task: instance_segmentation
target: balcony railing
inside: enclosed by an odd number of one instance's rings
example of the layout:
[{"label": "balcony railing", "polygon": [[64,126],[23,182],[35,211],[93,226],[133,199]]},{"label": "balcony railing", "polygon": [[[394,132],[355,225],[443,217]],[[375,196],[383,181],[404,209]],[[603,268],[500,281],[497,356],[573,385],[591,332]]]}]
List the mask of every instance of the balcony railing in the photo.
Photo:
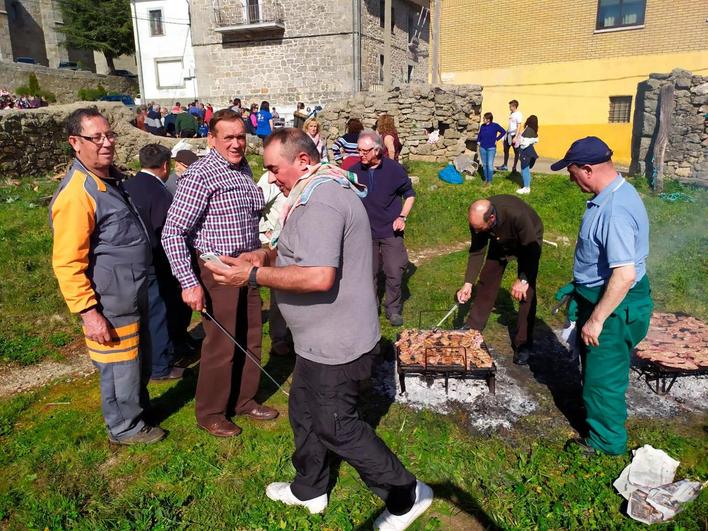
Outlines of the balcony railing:
[{"label": "balcony railing", "polygon": [[230,32],[268,30],[284,30],[284,16],[282,6],[278,0],[213,0],[213,11],[216,31],[223,33]]}]

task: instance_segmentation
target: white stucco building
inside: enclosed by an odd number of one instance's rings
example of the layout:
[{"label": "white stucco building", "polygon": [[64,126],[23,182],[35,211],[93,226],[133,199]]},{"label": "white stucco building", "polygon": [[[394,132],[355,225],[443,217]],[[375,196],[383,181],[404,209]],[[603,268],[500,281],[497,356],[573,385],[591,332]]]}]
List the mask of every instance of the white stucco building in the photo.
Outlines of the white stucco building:
[{"label": "white stucco building", "polygon": [[155,101],[165,103],[170,103],[177,100],[190,101],[198,98],[197,84],[191,34],[189,4],[188,0],[131,0],[131,6],[136,50],[137,64],[142,102]]}]

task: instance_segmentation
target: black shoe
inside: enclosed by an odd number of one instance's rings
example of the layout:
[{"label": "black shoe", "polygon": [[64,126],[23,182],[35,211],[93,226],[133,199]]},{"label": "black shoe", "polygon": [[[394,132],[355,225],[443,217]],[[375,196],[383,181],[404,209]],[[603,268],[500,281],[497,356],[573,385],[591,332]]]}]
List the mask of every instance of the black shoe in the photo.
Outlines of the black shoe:
[{"label": "black shoe", "polygon": [[573,448],[577,448],[581,453],[587,456],[592,456],[597,455],[597,451],[594,447],[590,446],[584,438],[580,437],[575,437],[577,438],[572,438],[567,441],[564,446],[564,451],[569,451]]},{"label": "black shoe", "polygon": [[151,382],[173,380],[180,379],[184,376],[186,369],[179,367],[172,367],[169,372],[165,375],[161,376],[152,376],[150,379]]},{"label": "black shoe", "polygon": [[145,425],[139,432],[131,436],[118,439],[109,434],[108,437],[110,443],[121,445],[146,444],[152,444],[161,441],[167,434],[158,426],[154,426]]},{"label": "black shoe", "polygon": [[389,321],[391,325],[395,327],[399,327],[403,325],[403,319],[401,315],[399,314],[393,314],[389,317]]},{"label": "black shoe", "polygon": [[522,347],[520,348],[515,348],[513,356],[513,363],[517,365],[523,366],[527,366],[529,359],[534,353],[527,347]]}]

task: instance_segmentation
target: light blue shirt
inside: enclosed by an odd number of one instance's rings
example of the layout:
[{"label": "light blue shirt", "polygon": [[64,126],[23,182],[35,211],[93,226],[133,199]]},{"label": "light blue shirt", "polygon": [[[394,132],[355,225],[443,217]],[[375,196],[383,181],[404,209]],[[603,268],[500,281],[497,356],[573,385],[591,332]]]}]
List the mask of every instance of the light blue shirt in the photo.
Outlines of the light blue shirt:
[{"label": "light blue shirt", "polygon": [[587,209],[582,220],[576,246],[573,271],[575,282],[588,287],[595,287],[604,285],[611,275],[613,268],[630,264],[635,266],[636,274],[635,285],[646,273],[646,261],[649,250],[649,222],[646,210],[640,197],[635,188],[619,174],[608,186],[587,203]]}]

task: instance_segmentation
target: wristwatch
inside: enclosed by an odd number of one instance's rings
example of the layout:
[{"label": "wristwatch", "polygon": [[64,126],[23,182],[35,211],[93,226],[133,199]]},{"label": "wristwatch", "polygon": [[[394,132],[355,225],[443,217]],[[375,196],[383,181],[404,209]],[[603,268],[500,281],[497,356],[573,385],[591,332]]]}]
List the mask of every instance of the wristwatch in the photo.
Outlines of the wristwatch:
[{"label": "wristwatch", "polygon": [[527,280],[522,278],[521,280],[520,278],[521,283],[525,285],[529,283],[528,282]]},{"label": "wristwatch", "polygon": [[404,222],[407,221],[407,216],[401,215],[399,215],[398,218],[403,219]]},{"label": "wristwatch", "polygon": [[250,270],[248,281],[248,287],[253,289],[257,289],[259,286],[257,282],[257,272],[259,268],[255,266]]}]

